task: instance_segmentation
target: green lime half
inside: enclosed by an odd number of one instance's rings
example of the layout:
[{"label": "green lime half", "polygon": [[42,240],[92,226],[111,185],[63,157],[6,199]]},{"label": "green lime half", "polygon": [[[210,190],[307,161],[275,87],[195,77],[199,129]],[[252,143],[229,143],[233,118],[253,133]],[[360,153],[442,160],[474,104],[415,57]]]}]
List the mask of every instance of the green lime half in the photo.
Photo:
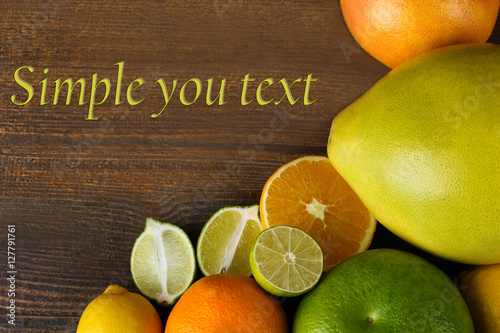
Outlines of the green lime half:
[{"label": "green lime half", "polygon": [[141,293],[150,298],[156,300],[159,304],[170,305],[176,301],[192,283],[195,276],[196,268],[196,263],[193,246],[187,234],[180,227],[167,223],[163,223],[148,217],[146,221],[145,229],[137,239],[134,245],[131,256],[131,271],[134,282]]},{"label": "green lime half", "polygon": [[250,251],[255,239],[262,230],[261,223],[259,217],[259,205],[245,207],[225,207],[216,212],[206,223],[202,230],[197,243],[197,258],[200,269],[205,276],[209,275],[222,273],[233,274],[240,274],[248,276],[252,274],[249,262],[249,257]]},{"label": "green lime half", "polygon": [[279,296],[292,297],[300,295],[310,290],[318,283],[323,271],[323,254],[321,249],[315,240],[305,232],[297,228],[284,225],[280,225],[264,230],[257,238],[252,248],[250,256],[250,263],[253,275],[256,281],[267,291],[272,294]]}]

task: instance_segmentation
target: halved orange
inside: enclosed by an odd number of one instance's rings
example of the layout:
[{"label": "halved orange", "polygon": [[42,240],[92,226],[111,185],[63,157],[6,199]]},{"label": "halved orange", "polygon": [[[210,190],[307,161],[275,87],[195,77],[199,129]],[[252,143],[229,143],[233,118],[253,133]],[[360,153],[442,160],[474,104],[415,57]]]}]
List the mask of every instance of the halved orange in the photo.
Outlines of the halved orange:
[{"label": "halved orange", "polygon": [[279,225],[287,225],[299,228],[312,236],[321,247],[324,257],[324,272],[328,270],[345,259],[368,248],[375,232],[376,222],[374,218],[345,180],[339,175],[327,157],[319,156],[304,156],[282,166],[269,178],[264,187],[260,203],[261,221],[264,229]]}]

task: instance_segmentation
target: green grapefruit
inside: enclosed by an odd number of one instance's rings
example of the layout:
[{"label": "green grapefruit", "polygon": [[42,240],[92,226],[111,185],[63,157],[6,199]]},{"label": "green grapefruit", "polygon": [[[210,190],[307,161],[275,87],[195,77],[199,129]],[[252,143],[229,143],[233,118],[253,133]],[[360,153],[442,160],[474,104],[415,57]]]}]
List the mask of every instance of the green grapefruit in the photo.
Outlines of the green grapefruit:
[{"label": "green grapefruit", "polygon": [[474,329],[470,313],[459,291],[447,275],[430,263],[414,254],[392,249],[376,249],[357,254],[345,260],[331,270],[322,281],[300,301],[293,324],[293,333],[326,333],[330,332],[355,333],[395,333],[408,332],[473,333]]}]

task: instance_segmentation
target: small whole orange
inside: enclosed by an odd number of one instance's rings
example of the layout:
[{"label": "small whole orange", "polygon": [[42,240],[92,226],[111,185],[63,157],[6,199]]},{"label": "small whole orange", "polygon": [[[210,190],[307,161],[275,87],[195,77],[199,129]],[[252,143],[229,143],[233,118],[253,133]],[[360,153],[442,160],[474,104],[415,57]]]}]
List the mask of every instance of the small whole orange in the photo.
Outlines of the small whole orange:
[{"label": "small whole orange", "polygon": [[476,332],[487,333],[496,333],[500,332],[500,264],[475,266],[469,270],[464,271],[460,273],[459,278],[462,294],[470,310],[473,319]]},{"label": "small whole orange", "polygon": [[493,30],[498,16],[500,0],[430,0],[426,1],[418,0],[340,0],[343,15],[348,28],[355,39],[364,50],[388,67],[393,68],[411,58],[428,50],[448,45],[468,43],[482,43],[487,41]]},{"label": "small whole orange", "polygon": [[254,279],[243,275],[231,274],[216,274],[204,277],[196,282],[181,296],[168,317],[164,333],[213,333],[220,332],[251,333],[255,332],[264,333],[288,333],[286,314],[280,304],[259,286]]}]

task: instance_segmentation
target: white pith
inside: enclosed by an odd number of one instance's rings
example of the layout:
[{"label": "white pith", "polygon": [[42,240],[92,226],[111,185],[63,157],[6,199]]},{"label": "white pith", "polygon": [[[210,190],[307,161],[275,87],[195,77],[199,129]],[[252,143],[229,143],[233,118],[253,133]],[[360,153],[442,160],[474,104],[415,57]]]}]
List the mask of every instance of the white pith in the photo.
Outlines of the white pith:
[{"label": "white pith", "polygon": [[231,210],[238,211],[241,215],[241,219],[236,230],[234,234],[231,238],[229,245],[224,254],[224,255],[219,272],[222,273],[226,273],[231,265],[233,261],[236,251],[238,245],[242,236],[245,227],[249,220],[254,220],[258,221],[258,206],[252,206],[248,208],[231,208]]},{"label": "white pith", "polygon": [[[152,249],[153,255],[152,259],[155,263],[157,268],[156,272],[162,291],[160,295],[154,297],[157,302],[171,304],[187,289],[194,277],[195,269],[195,264],[194,251],[191,242],[189,238],[182,229],[174,225],[157,221],[149,217],[146,221],[146,226],[145,230],[137,240],[136,243],[140,243],[145,238],[149,236],[153,236],[154,243],[154,248]],[[168,259],[165,254],[166,250],[165,246],[165,242],[163,238],[163,233],[168,230],[173,231],[182,241],[182,247],[179,251],[180,257],[186,259],[186,256],[193,258],[183,263],[192,265],[192,277],[182,277],[186,280],[184,289],[173,295],[168,294]],[[186,253],[186,255],[181,255],[181,253]],[[185,251],[191,252],[190,254]],[[133,256],[132,260],[135,261]]]},{"label": "white pith", "polygon": [[315,217],[320,219],[324,221],[325,217],[325,213],[327,208],[327,205],[325,205],[316,200],[316,198],[313,198],[313,202],[305,204],[307,212]]}]

